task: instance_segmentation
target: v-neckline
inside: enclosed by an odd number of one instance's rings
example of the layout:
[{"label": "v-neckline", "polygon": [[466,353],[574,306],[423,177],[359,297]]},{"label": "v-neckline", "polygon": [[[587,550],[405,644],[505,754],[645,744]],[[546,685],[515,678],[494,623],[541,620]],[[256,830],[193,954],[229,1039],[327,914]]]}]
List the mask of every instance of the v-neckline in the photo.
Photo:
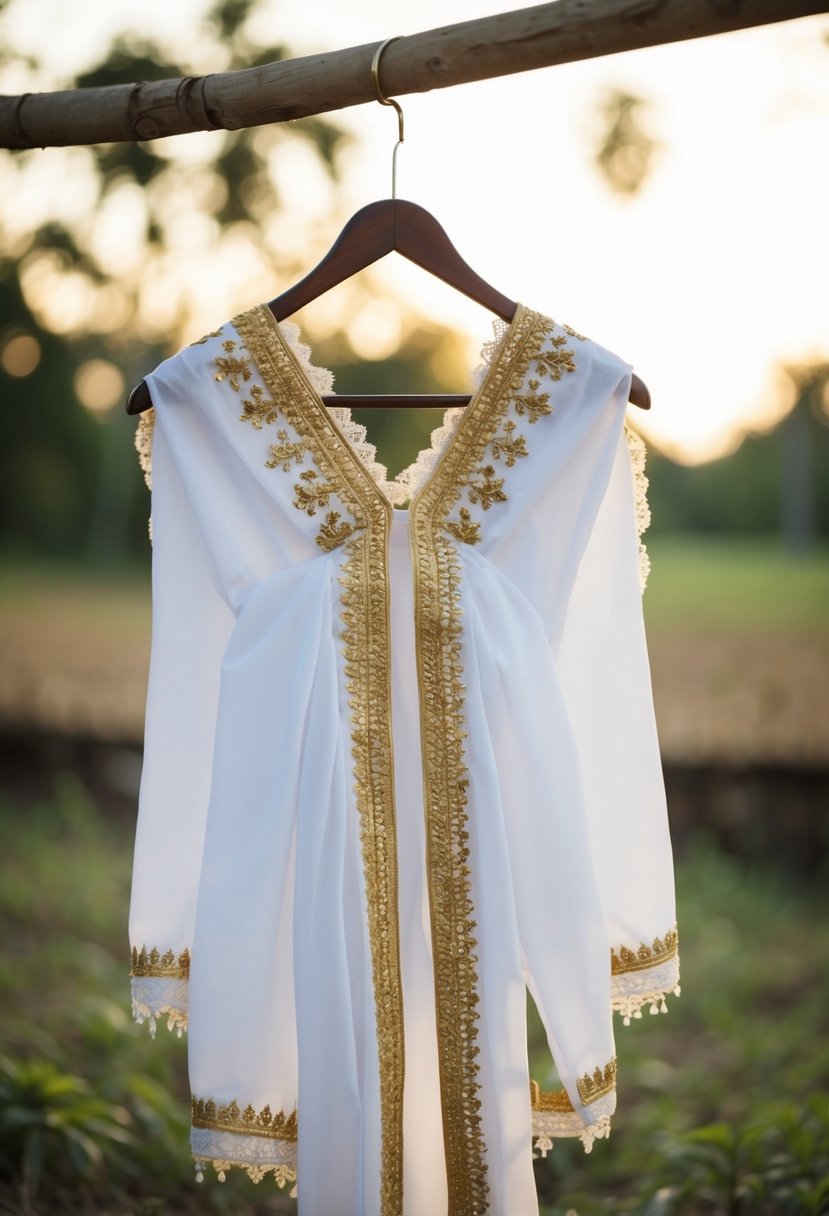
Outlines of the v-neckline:
[{"label": "v-neckline", "polygon": [[[303,342],[297,325],[289,321],[299,337],[299,343],[308,353],[307,365],[282,327],[287,323],[277,321],[267,304],[258,305],[256,309],[290,360],[308,401],[321,420],[334,431],[347,454],[388,510],[402,515],[412,510],[415,504],[435,480],[448,452],[479,412],[479,401],[487,395],[490,384],[497,372],[502,355],[510,346],[510,341],[528,310],[519,303],[513,317],[493,339],[483,345],[480,364],[483,368],[483,374],[466,407],[447,407],[440,425],[431,432],[432,441],[442,432],[447,431],[433,460],[427,460],[435,450],[434,443],[419,451],[414,460],[391,480],[385,465],[378,461],[364,459],[357,447],[359,441],[376,455],[376,447],[369,438],[367,442],[356,440],[352,431],[359,426],[367,436],[366,428],[355,422],[348,406],[326,406],[310,372],[316,365],[312,364],[310,348]],[[415,481],[408,497],[406,509],[397,506],[387,489],[408,484],[422,465],[425,473]],[[372,466],[384,474],[383,481],[372,471]],[[344,420],[337,419],[334,410],[342,413]]]}]

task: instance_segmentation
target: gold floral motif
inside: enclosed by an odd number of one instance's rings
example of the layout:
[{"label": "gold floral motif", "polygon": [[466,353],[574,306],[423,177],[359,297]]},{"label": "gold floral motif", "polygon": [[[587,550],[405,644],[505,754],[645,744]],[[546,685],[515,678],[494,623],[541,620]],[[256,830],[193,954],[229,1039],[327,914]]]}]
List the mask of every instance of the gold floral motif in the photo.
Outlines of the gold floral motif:
[{"label": "gold floral motif", "polygon": [[574,352],[567,347],[567,338],[563,336],[554,336],[548,339],[553,349],[549,351],[541,351],[535,356],[536,371],[542,378],[548,374],[553,381],[559,381],[565,373],[575,372]]},{"label": "gold floral motif", "polygon": [[493,456],[497,461],[504,455],[506,467],[514,467],[517,458],[528,456],[525,437],[521,434],[515,435],[516,425],[512,419],[508,419],[504,424],[504,433],[493,438],[490,446]]},{"label": "gold floral motif", "polygon": [[274,401],[266,395],[261,386],[253,385],[250,391],[250,399],[243,399],[243,413],[239,416],[242,422],[250,421],[255,429],[261,430],[263,424],[268,425],[275,423],[278,417],[278,410]]},{"label": "gold floral motif", "polygon": [[617,1070],[617,1062],[614,1057],[602,1068],[597,1066],[592,1074],[585,1073],[577,1082],[577,1087],[583,1105],[589,1105],[611,1092],[615,1089]]},{"label": "gold floral motif", "polygon": [[191,1097],[192,1126],[204,1129],[293,1141],[297,1140],[297,1114],[296,1110],[287,1115],[280,1111],[274,1114],[269,1105],[265,1105],[258,1113],[250,1103],[242,1110],[235,1100],[220,1106],[215,1100]]},{"label": "gold floral motif", "polygon": [[678,934],[675,928],[665,933],[663,938],[656,937],[650,947],[643,943],[635,950],[622,946],[619,951],[611,950],[611,975],[620,975],[625,973],[653,968],[673,958],[678,953]]},{"label": "gold floral motif", "polygon": [[352,752],[366,892],[366,909],[372,963],[381,1113],[380,1216],[398,1216],[403,1208],[403,1086],[404,1064],[403,1013],[398,917],[397,855],[389,674],[391,665],[390,612],[387,549],[392,520],[391,505],[382,499],[369,473],[337,431],[316,392],[312,388],[268,308],[259,306],[236,318],[233,323],[292,430],[303,438],[316,467],[354,520],[354,534],[345,542],[345,558],[341,567],[343,646],[352,728]]},{"label": "gold floral motif", "polygon": [[474,481],[470,479],[467,483],[469,500],[474,504],[480,504],[484,511],[489,510],[493,503],[507,501],[507,495],[503,492],[504,478],[495,478],[495,469],[491,464],[476,470],[475,473],[478,479]]},{"label": "gold floral motif", "polygon": [[170,948],[162,954],[155,946],[149,950],[144,946],[140,948],[132,947],[132,967],[130,975],[136,977],[177,978],[189,978],[190,964],[190,956],[189,949],[185,949],[177,955]]},{"label": "gold floral motif", "polygon": [[250,360],[248,356],[230,354],[236,344],[230,340],[223,344],[224,349],[228,352],[225,356],[217,356],[214,360],[214,365],[218,369],[214,375],[215,382],[221,382],[227,379],[230,386],[236,393],[240,391],[242,382],[247,382],[251,377]]},{"label": "gold floral motif", "polygon": [[223,331],[223,327],[221,325],[219,328],[206,334],[189,345],[194,346],[204,344],[211,338],[220,336]]},{"label": "gold floral motif", "polygon": [[329,552],[343,545],[355,532],[355,526],[345,520],[339,522],[341,518],[340,513],[336,511],[332,511],[327,514],[325,521],[320,527],[316,542],[324,551]]},{"label": "gold floral motif", "polygon": [[280,443],[270,445],[271,458],[264,463],[266,468],[275,468],[281,465],[282,470],[289,473],[293,460],[298,464],[302,463],[306,449],[305,443],[301,440],[294,442],[290,441],[290,436],[286,430],[281,429],[276,432]]},{"label": "gold floral motif", "polygon": [[549,392],[539,392],[540,384],[539,380],[531,379],[528,385],[528,391],[523,394],[517,394],[514,401],[515,412],[520,416],[528,415],[529,424],[534,424],[540,417],[552,414],[552,408],[549,404]]},{"label": "gold floral motif", "polygon": [[473,520],[468,508],[463,507],[459,508],[459,519],[455,521],[447,521],[446,530],[457,539],[463,543],[476,544],[480,541],[480,523]]},{"label": "gold floral motif", "polygon": [[297,509],[302,510],[309,516],[315,516],[318,507],[328,507],[330,496],[335,492],[335,488],[332,484],[319,480],[318,474],[313,468],[300,474],[300,482],[294,485],[296,497],[293,504]]}]

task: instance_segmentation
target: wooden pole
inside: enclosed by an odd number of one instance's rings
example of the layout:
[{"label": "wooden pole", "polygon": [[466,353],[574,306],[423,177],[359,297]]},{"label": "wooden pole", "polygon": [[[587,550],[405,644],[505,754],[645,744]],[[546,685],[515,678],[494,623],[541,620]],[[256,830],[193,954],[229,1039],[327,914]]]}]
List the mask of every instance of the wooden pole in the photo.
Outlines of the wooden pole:
[{"label": "wooden pole", "polygon": [[[376,43],[236,71],[197,77],[0,98],[0,146],[13,149],[146,140],[200,130],[223,129],[232,130],[295,119],[375,101],[370,66]],[[712,35],[828,11],[820,0],[558,0],[554,2],[452,25],[402,38],[384,52],[381,81],[386,95],[399,96],[657,45]]]}]

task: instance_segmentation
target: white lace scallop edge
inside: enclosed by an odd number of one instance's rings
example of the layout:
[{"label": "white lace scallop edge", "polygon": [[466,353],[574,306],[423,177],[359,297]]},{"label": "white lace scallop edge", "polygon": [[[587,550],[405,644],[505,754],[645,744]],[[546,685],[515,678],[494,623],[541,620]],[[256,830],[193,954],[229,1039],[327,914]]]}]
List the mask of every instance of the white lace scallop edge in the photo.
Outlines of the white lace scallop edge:
[{"label": "white lace scallop edge", "polygon": [[645,471],[647,455],[646,443],[637,432],[626,423],[624,428],[629,450],[634,482],[634,495],[636,526],[638,538],[640,586],[644,593],[651,567],[650,558],[642,538],[651,521],[651,513],[647,497],[648,479]]}]

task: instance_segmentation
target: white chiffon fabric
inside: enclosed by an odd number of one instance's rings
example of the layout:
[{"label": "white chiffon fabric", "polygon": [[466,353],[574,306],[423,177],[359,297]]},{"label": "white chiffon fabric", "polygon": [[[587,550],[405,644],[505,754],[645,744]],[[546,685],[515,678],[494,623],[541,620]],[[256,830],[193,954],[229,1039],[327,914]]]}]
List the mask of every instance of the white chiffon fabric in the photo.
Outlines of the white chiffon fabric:
[{"label": "white chiffon fabric", "polygon": [[[353,683],[343,645],[349,570],[362,534],[342,488],[327,503],[355,527],[348,541],[325,549],[320,528],[327,511],[297,509],[301,475],[352,462],[375,480],[365,494],[400,499],[344,410],[328,411],[330,451],[321,453],[302,428],[326,386],[290,327],[278,327],[261,308],[175,355],[148,378],[156,414],[152,441],[153,639],[130,926],[135,1017],[187,1029],[196,1161],[297,1185],[300,1216],[535,1216],[532,1140],[545,1152],[555,1135],[605,1136],[616,1099],[612,1009],[636,1017],[642,1007],[659,1008],[678,980],[671,853],[642,619],[636,492],[624,422],[631,368],[598,345],[523,309],[491,352],[470,420],[451,415],[432,448],[402,480],[410,510],[389,507],[386,552],[397,903],[388,913],[398,936],[405,1070],[402,1088],[402,1174],[395,1191],[384,1123],[394,1102],[380,1080],[385,992],[373,970],[363,797],[355,776]],[[463,505],[478,541],[449,540],[459,565],[457,596],[445,619],[460,622],[469,892],[474,910],[477,1063],[474,1078],[485,1184],[465,1198],[463,1173],[448,1150],[435,975],[424,781],[424,686],[412,517],[479,421],[526,443],[511,462],[490,446],[475,470],[461,463],[446,502]],[[562,1090],[554,1101],[531,1101],[526,1028],[527,990],[538,1007]],[[530,358],[533,333],[571,351],[571,364],[545,380],[550,410],[533,418],[519,406],[540,374]],[[300,389],[280,399],[253,329],[290,382]],[[502,481],[501,496],[486,504],[474,490],[488,466]],[[268,1131],[276,1114],[296,1121],[296,1136]],[[271,446],[299,445],[281,466]],[[250,412],[265,399],[274,414]]]}]

